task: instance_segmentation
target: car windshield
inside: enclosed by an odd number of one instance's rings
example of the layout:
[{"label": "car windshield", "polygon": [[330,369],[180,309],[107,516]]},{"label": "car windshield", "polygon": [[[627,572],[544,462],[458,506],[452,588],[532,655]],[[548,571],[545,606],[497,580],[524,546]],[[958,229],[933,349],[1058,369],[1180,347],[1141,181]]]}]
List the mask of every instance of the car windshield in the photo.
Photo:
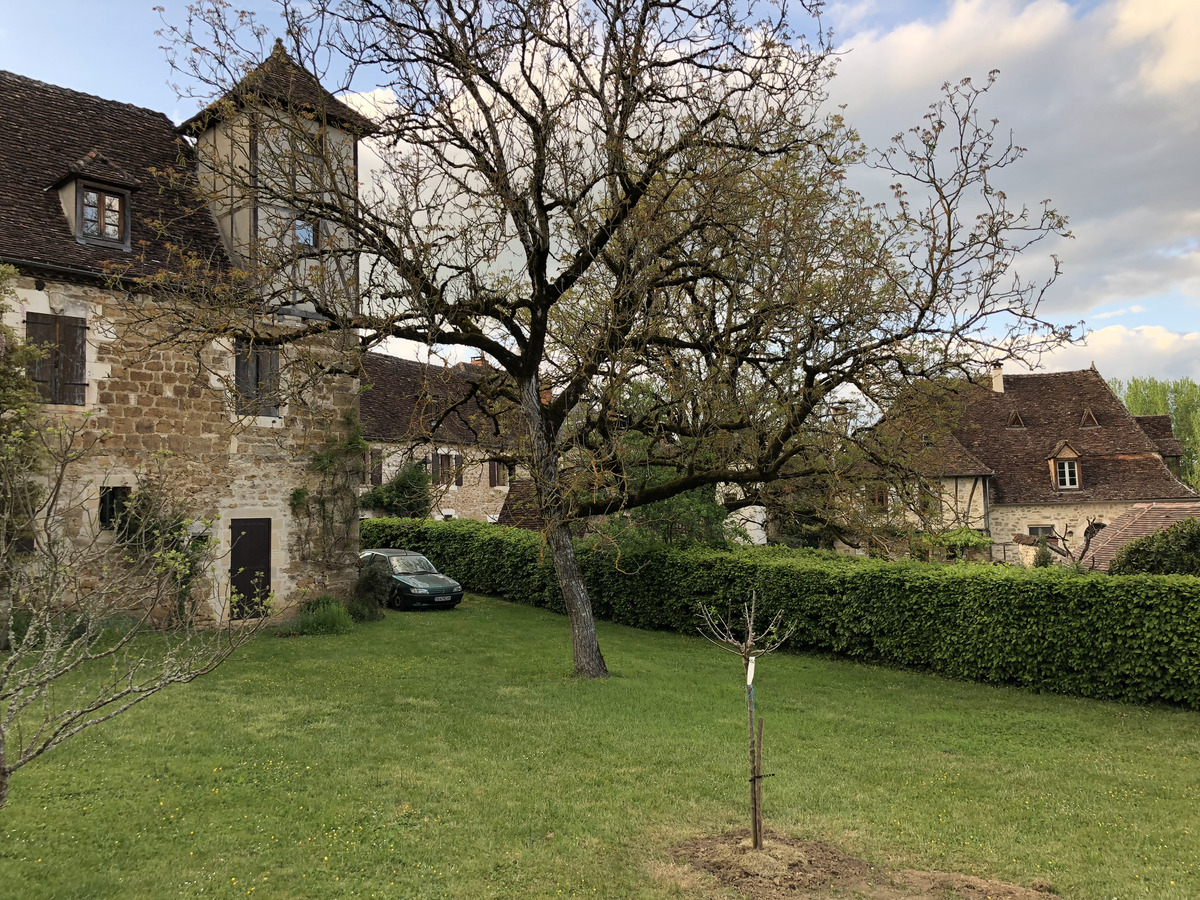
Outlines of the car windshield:
[{"label": "car windshield", "polygon": [[425,557],[418,555],[399,557],[391,557],[391,563],[394,574],[433,573],[437,571],[433,565]]}]

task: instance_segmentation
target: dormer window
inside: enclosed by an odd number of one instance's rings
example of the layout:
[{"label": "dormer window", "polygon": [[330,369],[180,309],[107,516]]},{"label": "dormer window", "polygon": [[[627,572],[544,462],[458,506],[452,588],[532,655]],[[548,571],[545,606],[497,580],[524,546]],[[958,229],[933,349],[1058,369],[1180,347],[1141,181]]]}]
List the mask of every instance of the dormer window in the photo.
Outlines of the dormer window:
[{"label": "dormer window", "polygon": [[76,188],[77,207],[76,212],[77,236],[82,242],[119,245],[129,249],[129,192],[117,188],[81,183]]},{"label": "dormer window", "polygon": [[1057,486],[1059,490],[1079,489],[1079,476],[1078,465],[1076,461],[1072,459],[1061,459],[1056,461],[1057,481]]},{"label": "dormer window", "polygon": [[1082,416],[1080,424],[1080,428],[1098,428],[1099,424],[1096,418],[1090,409],[1085,409]]},{"label": "dormer window", "polygon": [[82,236],[86,238],[97,238],[113,241],[123,241],[125,229],[125,198],[122,194],[105,191],[98,188],[85,188],[82,192],[82,215],[81,220]]},{"label": "dormer window", "polygon": [[1008,420],[1006,427],[1008,429],[1024,429],[1025,425],[1018,411],[1013,411]]}]

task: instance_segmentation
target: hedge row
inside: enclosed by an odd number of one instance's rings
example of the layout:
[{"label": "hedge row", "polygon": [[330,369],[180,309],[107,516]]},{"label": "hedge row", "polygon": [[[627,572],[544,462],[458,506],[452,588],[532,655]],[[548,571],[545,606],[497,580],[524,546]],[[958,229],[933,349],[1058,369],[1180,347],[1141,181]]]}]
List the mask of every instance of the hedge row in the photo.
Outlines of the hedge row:
[{"label": "hedge row", "polygon": [[[756,589],[764,617],[781,608],[796,628],[789,647],[838,654],[852,659],[925,670],[952,677],[1104,699],[1138,702],[1165,701],[1200,710],[1200,579],[1181,576],[1124,576],[1079,575],[1057,569],[1023,570],[1009,567],[947,566],[865,560],[764,549],[735,551],[662,551],[618,559],[611,553],[580,549],[580,559],[597,617],[642,628],[695,633],[698,605],[740,604]],[[425,552],[469,590],[563,612],[563,604],[549,556],[539,534],[467,521],[424,523],[411,520],[379,519],[363,522],[362,546],[399,547]]]}]

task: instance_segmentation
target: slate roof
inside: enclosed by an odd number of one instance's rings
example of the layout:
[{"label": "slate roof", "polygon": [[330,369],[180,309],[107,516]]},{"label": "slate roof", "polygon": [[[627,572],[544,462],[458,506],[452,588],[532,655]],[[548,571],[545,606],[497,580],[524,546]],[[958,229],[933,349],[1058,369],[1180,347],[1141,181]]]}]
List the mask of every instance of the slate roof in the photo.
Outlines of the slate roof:
[{"label": "slate roof", "polygon": [[[1189,499],[1197,496],[1168,470],[1160,457],[1160,446],[1127,411],[1095,368],[1071,372],[1004,376],[1004,392],[997,392],[985,385],[961,386],[961,413],[951,430],[955,441],[945,443],[945,453],[950,462],[944,474],[964,474],[956,443],[992,472],[992,503],[1074,503],[1083,501]],[[1066,443],[1078,456],[1080,489],[1059,491],[1052,478],[1049,461]],[[1163,423],[1152,423],[1151,429],[1165,442]],[[1025,427],[1007,427],[1016,412]],[[1099,427],[1084,427],[1090,413]]]},{"label": "slate roof", "polygon": [[1082,561],[1085,568],[1107,571],[1118,551],[1131,541],[1154,534],[1187,518],[1200,518],[1200,499],[1195,501],[1139,503],[1131,507],[1116,518],[1095,537]]},{"label": "slate roof", "polygon": [[504,446],[505,436],[495,421],[472,396],[474,382],[465,366],[443,367],[376,353],[368,353],[363,359],[362,385],[371,387],[360,398],[360,415],[366,439],[381,441],[423,441],[434,439],[449,443],[493,447]]},{"label": "slate roof", "polygon": [[[194,168],[189,148],[180,140],[171,121],[161,113],[48,84],[0,70],[0,258],[34,270],[42,266],[64,267],[100,277],[115,270],[134,275],[153,274],[171,262],[164,234],[150,223],[157,221],[166,225],[166,239],[210,258],[221,258],[222,250],[217,228],[207,209],[197,205],[186,187],[160,190],[150,169],[177,169],[190,174]],[[78,173],[108,184],[134,189],[130,198],[132,250],[79,242],[70,228],[56,186]]]},{"label": "slate roof", "polygon": [[222,118],[229,108],[228,102],[232,101],[234,108],[263,101],[307,114],[361,136],[373,133],[378,129],[371,121],[340,101],[321,85],[316,76],[294,61],[286,51],[281,39],[277,39],[271,54],[245,77],[221,100],[202,110],[181,125],[180,130],[189,133],[201,131],[211,123]]}]

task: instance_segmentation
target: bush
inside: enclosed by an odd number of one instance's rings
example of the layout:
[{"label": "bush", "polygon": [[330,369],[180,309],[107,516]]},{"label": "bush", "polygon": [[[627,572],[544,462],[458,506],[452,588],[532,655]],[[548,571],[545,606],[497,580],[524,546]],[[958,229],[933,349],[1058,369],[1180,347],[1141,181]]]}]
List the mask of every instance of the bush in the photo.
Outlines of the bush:
[{"label": "bush", "polygon": [[348,610],[341,600],[331,595],[323,595],[304,604],[294,624],[286,633],[300,635],[344,634],[353,630],[354,622]]},{"label": "bush", "polygon": [[1149,574],[1166,575],[1170,574],[1200,576],[1200,521],[1195,518],[1186,518],[1155,534],[1130,542],[1119,550],[1109,567],[1109,573],[1115,575]]},{"label": "bush", "polygon": [[[948,566],[842,557],[776,548],[745,548],[734,551],[664,550],[623,556],[581,550],[579,559],[597,617],[637,627],[695,633],[699,604],[740,604],[757,590],[760,613],[767,619],[781,608],[795,628],[789,648],[832,653],[853,659],[929,671],[953,677],[1098,698],[1136,702],[1167,701],[1200,709],[1200,580],[1178,576],[1113,577],[1077,574],[1057,567],[1037,570],[967,564]],[[367,545],[422,551],[467,589],[561,612],[564,606],[548,553],[539,534],[463,520],[442,522],[378,519],[362,523]]]},{"label": "bush", "polygon": [[391,590],[391,576],[384,564],[377,557],[374,562],[370,561],[361,565],[353,597],[348,605],[352,617],[359,622],[380,620],[384,618]]},{"label": "bush", "polygon": [[423,465],[413,462],[401,469],[386,483],[372,489],[360,498],[359,503],[363,509],[377,510],[390,516],[418,518],[427,518],[432,508],[431,481],[430,476]]}]

